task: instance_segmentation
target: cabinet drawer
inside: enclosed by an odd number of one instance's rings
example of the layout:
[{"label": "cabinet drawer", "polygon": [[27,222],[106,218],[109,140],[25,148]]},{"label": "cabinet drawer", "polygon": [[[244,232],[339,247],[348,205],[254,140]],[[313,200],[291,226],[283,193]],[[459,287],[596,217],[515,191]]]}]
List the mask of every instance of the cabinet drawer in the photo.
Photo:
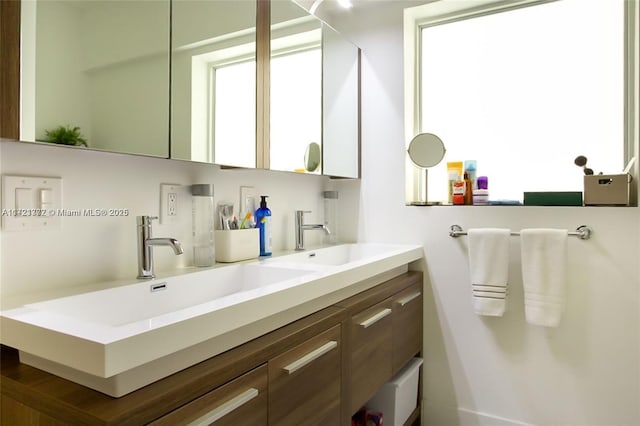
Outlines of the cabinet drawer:
[{"label": "cabinet drawer", "polygon": [[175,410],[152,423],[153,426],[202,425],[231,426],[235,425],[264,426],[267,422],[267,407],[268,399],[267,394],[268,372],[266,364],[249,372],[189,403]]},{"label": "cabinet drawer", "polygon": [[405,290],[393,296],[393,373],[397,372],[402,367],[419,352],[422,350],[422,312],[423,308],[422,295],[422,283],[413,285]]},{"label": "cabinet drawer", "polygon": [[350,413],[354,413],[374,395],[377,391],[392,375],[392,299],[389,298],[353,316],[349,323],[350,342],[351,350],[350,368],[346,373],[350,375],[349,386],[351,395],[350,402]]},{"label": "cabinet drawer", "polygon": [[269,361],[269,425],[300,425],[304,424],[331,425],[340,425],[341,375],[341,350],[340,325],[337,325]]}]

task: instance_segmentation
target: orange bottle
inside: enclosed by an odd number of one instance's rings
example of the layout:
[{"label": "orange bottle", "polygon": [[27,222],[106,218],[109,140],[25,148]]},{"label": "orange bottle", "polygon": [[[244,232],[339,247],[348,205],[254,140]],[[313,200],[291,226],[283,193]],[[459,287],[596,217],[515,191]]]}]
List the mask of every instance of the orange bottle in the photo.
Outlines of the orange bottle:
[{"label": "orange bottle", "polygon": [[473,196],[472,183],[469,177],[469,174],[466,170],[464,173],[464,177],[463,179],[465,183],[464,204],[467,205],[473,205]]}]

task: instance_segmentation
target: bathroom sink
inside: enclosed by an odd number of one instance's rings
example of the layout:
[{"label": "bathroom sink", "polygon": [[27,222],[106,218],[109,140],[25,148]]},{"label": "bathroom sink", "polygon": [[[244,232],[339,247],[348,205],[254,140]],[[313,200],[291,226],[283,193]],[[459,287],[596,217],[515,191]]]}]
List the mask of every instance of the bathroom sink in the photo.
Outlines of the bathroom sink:
[{"label": "bathroom sink", "polygon": [[[239,264],[214,269],[133,284],[25,305],[27,309],[55,314],[72,319],[108,326],[117,327],[145,320],[149,326],[169,323],[180,318],[183,310],[201,305],[208,304],[207,309],[224,306],[250,296],[259,295],[260,289],[276,283],[282,283],[309,273],[308,271],[285,268],[264,268],[257,264]],[[243,296],[228,297],[242,292]]]},{"label": "bathroom sink", "polygon": [[315,249],[306,250],[298,253],[273,258],[265,262],[281,266],[285,265],[296,266],[301,264],[306,265],[319,265],[338,266],[363,262],[373,261],[378,258],[385,257],[391,254],[402,246],[391,245],[387,244],[363,243],[358,244],[345,244]]},{"label": "bathroom sink", "polygon": [[116,284],[100,283],[100,290],[61,294],[41,300],[34,296],[6,306],[18,306],[0,312],[0,342],[19,351],[20,361],[112,396],[118,397],[267,333],[394,277],[407,270],[408,264],[422,257],[422,247],[375,244],[349,244],[296,253],[248,263],[228,265],[146,281],[139,280]]}]

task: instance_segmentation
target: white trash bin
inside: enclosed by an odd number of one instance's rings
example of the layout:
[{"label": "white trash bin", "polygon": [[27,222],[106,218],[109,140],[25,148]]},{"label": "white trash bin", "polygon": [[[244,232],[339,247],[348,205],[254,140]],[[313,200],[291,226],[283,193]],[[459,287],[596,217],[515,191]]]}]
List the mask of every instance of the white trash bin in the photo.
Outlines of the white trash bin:
[{"label": "white trash bin", "polygon": [[423,362],[422,358],[413,358],[388,382],[384,384],[374,397],[365,406],[370,410],[381,412],[384,426],[403,426],[417,406],[419,375],[420,367]]}]

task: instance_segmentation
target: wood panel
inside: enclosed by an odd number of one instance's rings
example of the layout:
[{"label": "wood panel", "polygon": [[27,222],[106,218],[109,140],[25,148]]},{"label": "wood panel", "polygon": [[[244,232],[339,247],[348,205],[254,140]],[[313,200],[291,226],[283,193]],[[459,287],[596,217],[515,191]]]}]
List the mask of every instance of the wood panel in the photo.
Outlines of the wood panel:
[{"label": "wood panel", "polygon": [[397,372],[410,360],[415,356],[422,351],[422,312],[423,306],[422,299],[422,283],[413,285],[405,290],[393,296],[393,375]]},{"label": "wood panel", "polygon": [[[199,419],[206,418],[206,414],[223,408],[223,404],[230,404],[235,399],[242,398],[242,395],[253,390],[257,390],[257,395],[232,410],[215,422],[216,426],[234,426],[238,425],[251,426],[263,426],[267,424],[268,402],[268,368],[265,364],[210,392],[190,403],[173,411],[169,414],[151,423],[150,426],[177,426],[186,425]],[[214,424],[210,421],[203,424]]]},{"label": "wood panel", "polygon": [[[324,333],[275,358],[269,362],[269,424],[282,426],[313,425],[339,425],[341,413],[341,330],[339,324]],[[285,368],[298,360],[308,357],[324,347],[328,348],[295,371],[287,372]],[[336,345],[332,346],[333,341]]]},{"label": "wood panel", "polygon": [[0,75],[0,138],[19,139],[20,120],[20,32],[21,4],[19,0],[1,0],[0,5],[0,61],[2,68]]},{"label": "wood panel", "polygon": [[10,426],[30,426],[34,425],[47,426],[64,426],[65,423],[60,422],[33,409],[26,405],[6,396],[2,395],[0,412],[1,410],[0,424]]},{"label": "wood panel", "polygon": [[381,318],[367,327],[361,325],[392,308],[392,300],[389,298],[352,317],[349,327],[349,337],[351,346],[349,391],[350,397],[349,412],[353,414],[373,396],[378,390],[392,375],[392,315]]}]

